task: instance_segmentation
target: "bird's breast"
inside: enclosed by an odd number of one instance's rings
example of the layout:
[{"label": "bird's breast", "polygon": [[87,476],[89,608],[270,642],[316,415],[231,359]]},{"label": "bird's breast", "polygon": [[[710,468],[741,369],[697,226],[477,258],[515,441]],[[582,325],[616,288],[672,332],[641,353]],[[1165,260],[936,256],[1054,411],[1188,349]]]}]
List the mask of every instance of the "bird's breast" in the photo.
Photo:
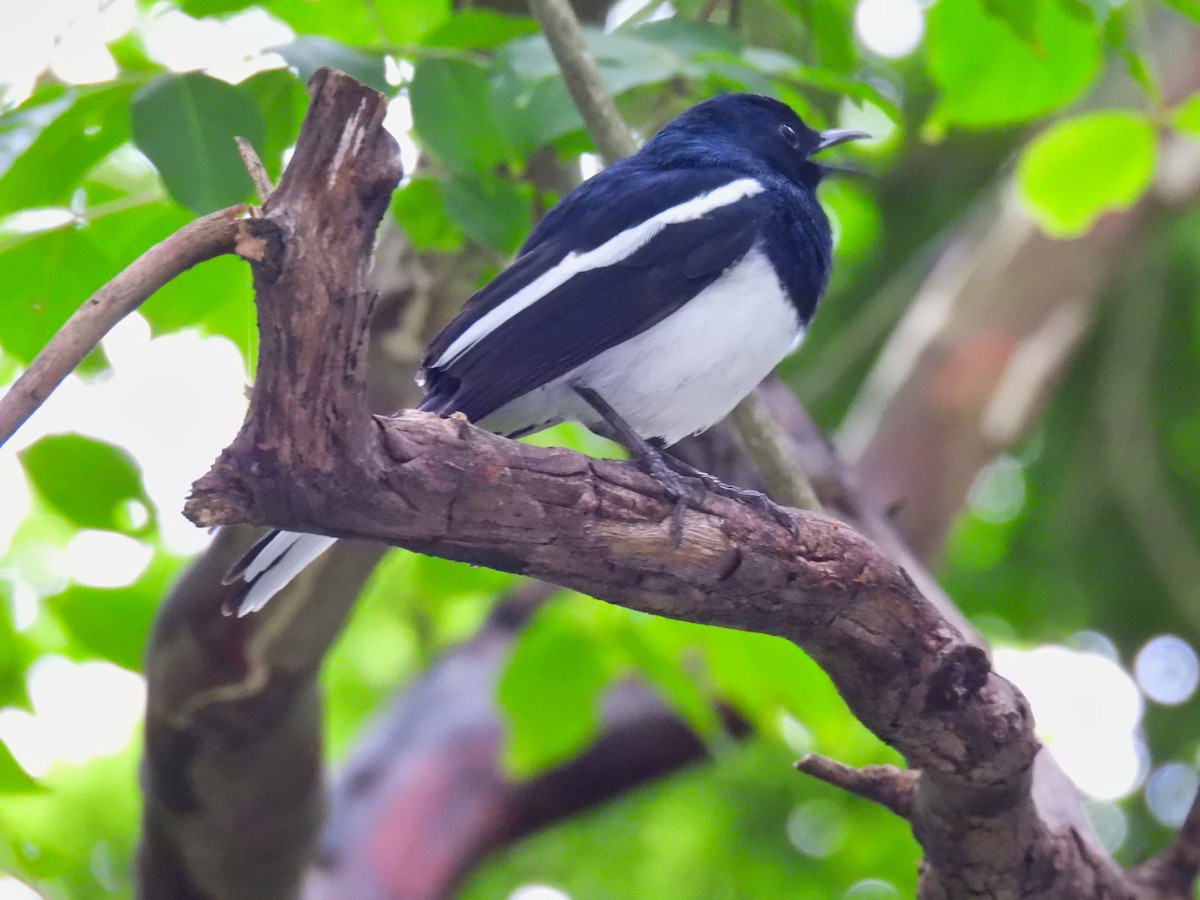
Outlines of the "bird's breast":
[{"label": "bird's breast", "polygon": [[[636,336],[608,350],[568,374],[562,381],[593,387],[643,438],[659,437],[669,445],[706,428],[723,418],[797,345],[804,331],[795,305],[791,302],[764,251],[756,247],[672,315]],[[586,409],[562,417],[580,419],[587,425],[597,424]]]}]

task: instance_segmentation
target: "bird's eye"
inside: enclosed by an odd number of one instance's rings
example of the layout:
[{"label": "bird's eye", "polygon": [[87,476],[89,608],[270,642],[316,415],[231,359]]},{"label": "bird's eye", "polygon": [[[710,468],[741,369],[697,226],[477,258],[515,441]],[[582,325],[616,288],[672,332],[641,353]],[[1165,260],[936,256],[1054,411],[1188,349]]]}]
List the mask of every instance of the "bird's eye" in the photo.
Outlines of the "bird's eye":
[{"label": "bird's eye", "polygon": [[779,131],[781,135],[793,149],[798,149],[800,143],[798,134],[793,127],[786,123],[779,126]]}]

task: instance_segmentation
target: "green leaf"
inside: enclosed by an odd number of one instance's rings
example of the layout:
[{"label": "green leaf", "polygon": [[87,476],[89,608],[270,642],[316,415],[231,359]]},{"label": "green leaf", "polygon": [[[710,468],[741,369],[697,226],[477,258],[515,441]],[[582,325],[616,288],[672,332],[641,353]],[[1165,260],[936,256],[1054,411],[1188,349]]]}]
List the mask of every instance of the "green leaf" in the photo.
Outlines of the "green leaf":
[{"label": "green leaf", "polygon": [[506,769],[518,777],[528,777],[569,759],[586,745],[595,734],[599,723],[598,705],[603,689],[610,683],[617,669],[606,647],[595,640],[572,613],[570,604],[558,603],[543,608],[521,634],[498,684],[498,697],[509,729],[502,759]]},{"label": "green leaf", "polygon": [[488,68],[482,64],[460,59],[428,58],[418,62],[410,88],[410,97],[415,131],[425,146],[442,161],[456,168],[486,170],[513,156],[505,131],[501,127],[491,100]]},{"label": "green leaf", "polygon": [[236,148],[234,136],[244,137],[258,148],[263,140],[263,120],[251,97],[227,83],[197,72],[182,74],[162,76],[140,90],[134,97],[132,109],[133,133],[136,144],[157,167],[170,194],[194,212],[204,214],[243,200],[250,192],[250,182]]},{"label": "green leaf", "polygon": [[723,736],[724,728],[713,701],[697,683],[694,673],[689,671],[686,662],[693,650],[697,629],[691,625],[635,613],[627,618],[628,626],[622,633],[622,644],[636,669],[698,734],[710,741]]},{"label": "green leaf", "polygon": [[[0,269],[4,274],[6,296],[4,314],[0,316],[0,345],[7,354],[25,363],[29,362],[70,315],[78,307],[114,273],[107,251],[96,242],[87,228],[68,226],[16,239],[0,246]],[[52,279],[46,273],[55,273]]]},{"label": "green leaf", "polygon": [[151,508],[143,489],[140,470],[136,463],[121,447],[75,434],[45,436],[19,454],[27,475],[42,498],[59,512],[82,528],[127,531],[123,526],[127,520],[123,507],[132,500]]},{"label": "green leaf", "polygon": [[238,84],[238,88],[254,100],[263,119],[264,127],[262,144],[257,149],[271,179],[277,181],[281,172],[284,151],[295,144],[308,102],[303,81],[287,69],[275,69],[256,73]]},{"label": "green leaf", "polygon": [[401,44],[412,42],[445,19],[450,14],[451,0],[405,0],[401,3],[379,3],[367,2],[329,3],[310,0],[180,0],[179,7],[192,17],[217,16],[254,7],[260,8],[287,24],[299,35],[320,35],[350,45],[364,45],[384,43]]},{"label": "green leaf", "polygon": [[1098,29],[1063,8],[1056,0],[1039,0],[1033,5],[1034,42],[1020,39],[1009,26],[988,14],[981,0],[955,0],[936,4],[930,11],[925,45],[928,70],[941,92],[929,122],[934,131],[949,125],[983,128],[1019,123],[1059,108],[1081,94],[1093,81],[1101,69],[1102,57]]},{"label": "green leaf", "polygon": [[1034,49],[1038,49],[1034,18],[1038,5],[1025,0],[982,0],[983,7],[987,14],[1003,22],[1022,41],[1028,44]]},{"label": "green leaf", "polygon": [[[196,326],[205,333],[222,335],[233,341],[245,355],[255,343],[256,335],[250,275],[243,262],[232,256],[222,256],[190,269],[161,287],[138,311],[147,319],[156,335]],[[163,199],[126,208],[94,219],[84,233],[110,253],[109,271],[101,274],[101,279],[127,265],[146,249],[175,232],[194,217],[173,202]]]},{"label": "green leaf", "polygon": [[[677,74],[682,74],[685,60],[671,49],[637,37],[637,33],[608,33],[587,27],[585,33],[589,47],[595,56],[604,84],[614,96],[636,87],[661,82]],[[538,35],[511,42],[503,50],[508,63],[516,73],[530,83],[549,78],[561,81],[558,66],[543,36]]]},{"label": "green leaf", "polygon": [[1200,138],[1200,92],[1193,94],[1181,103],[1171,112],[1170,123],[1174,129],[1188,136]]},{"label": "green leaf", "polygon": [[325,37],[302,37],[288,44],[270,48],[287,61],[289,65],[297,69],[303,82],[307,82],[320,67],[329,67],[340,70],[382,93],[391,93],[392,89],[386,81],[384,58],[382,54],[364,51]]},{"label": "green leaf", "polygon": [[467,8],[459,11],[423,37],[420,42],[423,47],[442,49],[477,50],[488,49],[516,38],[539,33],[538,23],[533,18],[508,15],[491,10]]},{"label": "green leaf", "polygon": [[1104,212],[1130,208],[1141,196],[1152,180],[1156,159],[1156,138],[1153,125],[1145,116],[1129,111],[1100,111],[1065,120],[1044,131],[1025,149],[1017,166],[1017,180],[1019,195],[1025,207],[1046,232],[1056,237],[1071,237],[1084,233]]},{"label": "green leaf", "polygon": [[462,245],[463,233],[455,223],[448,217],[442,183],[434,178],[416,177],[393,193],[392,211],[414,248],[420,251],[451,251]]},{"label": "green leaf", "polygon": [[483,172],[458,173],[444,185],[445,213],[473,240],[489,245],[507,255],[514,253],[528,235],[533,223],[532,197],[534,188],[527,184],[519,184]]},{"label": "green leaf", "polygon": [[[557,64],[543,36],[538,35],[510,42],[498,50],[492,71],[491,104],[505,112],[501,125],[508,137],[508,144],[523,154],[581,127],[582,123],[562,80]],[[692,61],[668,47],[637,37],[638,32],[606,34],[595,29],[585,29],[585,36],[595,56],[605,86],[614,97],[636,88],[662,82],[674,76],[696,74]]]},{"label": "green leaf", "polygon": [[252,6],[260,5],[259,0],[179,0],[178,5],[181,11],[192,17],[199,18],[237,12]]},{"label": "green leaf", "polygon": [[699,61],[714,53],[738,53],[742,48],[742,43],[733,31],[709,22],[695,21],[684,18],[673,17],[646,23],[636,28],[632,33],[637,39],[650,42],[661,47],[669,48],[682,57]]},{"label": "green leaf", "polygon": [[0,117],[0,216],[23,208],[67,205],[74,190],[87,172],[101,159],[129,138],[128,104],[139,82],[129,79],[92,87],[63,88],[56,86],[41,90],[19,107]]},{"label": "green leaf", "polygon": [[65,628],[75,648],[84,652],[83,656],[102,658],[135,672],[142,669],[145,646],[165,581],[162,576],[163,564],[157,561],[154,567],[135,584],[124,588],[106,589],[74,585],[46,601],[48,609]]},{"label": "green leaf", "polygon": [[13,756],[7,745],[0,741],[0,793],[4,794],[41,792],[45,789],[23,769]]},{"label": "green leaf", "polygon": [[26,671],[34,651],[17,631],[13,620],[11,599],[6,585],[0,581],[0,708],[8,706],[28,706],[29,702],[26,689]]}]

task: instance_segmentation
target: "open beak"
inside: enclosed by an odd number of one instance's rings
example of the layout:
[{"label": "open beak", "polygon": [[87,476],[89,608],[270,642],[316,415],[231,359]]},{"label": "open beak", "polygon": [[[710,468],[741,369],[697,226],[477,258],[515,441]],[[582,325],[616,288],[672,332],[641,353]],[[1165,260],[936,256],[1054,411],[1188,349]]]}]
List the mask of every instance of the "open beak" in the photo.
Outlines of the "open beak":
[{"label": "open beak", "polygon": [[851,129],[830,129],[820,133],[820,140],[810,154],[817,153],[846,142],[864,139],[869,139],[871,135],[863,131]]}]

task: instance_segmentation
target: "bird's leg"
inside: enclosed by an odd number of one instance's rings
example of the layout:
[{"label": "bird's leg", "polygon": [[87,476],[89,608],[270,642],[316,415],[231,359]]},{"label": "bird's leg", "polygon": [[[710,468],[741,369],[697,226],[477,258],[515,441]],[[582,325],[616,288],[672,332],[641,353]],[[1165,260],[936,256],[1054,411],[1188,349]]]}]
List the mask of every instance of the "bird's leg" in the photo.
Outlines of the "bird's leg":
[{"label": "bird's leg", "polygon": [[776,503],[765,494],[759,491],[741,488],[723,482],[714,476],[696,468],[665,451],[662,456],[664,462],[675,472],[681,475],[698,480],[709,492],[728,498],[746,502],[761,512],[770,516],[778,523],[795,535],[797,527],[795,519],[787,510]]},{"label": "bird's leg", "polygon": [[596,411],[612,429],[615,436],[647,473],[660,482],[675,501],[670,532],[673,547],[678,547],[682,539],[682,518],[692,493],[681,475],[671,468],[666,454],[636,433],[633,429],[594,389],[581,386],[572,386],[577,395]]},{"label": "bird's leg", "polygon": [[689,500],[689,485],[683,479],[700,484],[701,490],[731,499],[746,502],[795,534],[798,527],[792,515],[761,492],[732,486],[659,449],[636,433],[628,423],[592,388],[574,386],[576,393],[597,412],[612,429],[616,437],[630,452],[647,473],[659,480],[676,501],[671,530],[673,544],[677,547],[682,537],[682,517]]}]

